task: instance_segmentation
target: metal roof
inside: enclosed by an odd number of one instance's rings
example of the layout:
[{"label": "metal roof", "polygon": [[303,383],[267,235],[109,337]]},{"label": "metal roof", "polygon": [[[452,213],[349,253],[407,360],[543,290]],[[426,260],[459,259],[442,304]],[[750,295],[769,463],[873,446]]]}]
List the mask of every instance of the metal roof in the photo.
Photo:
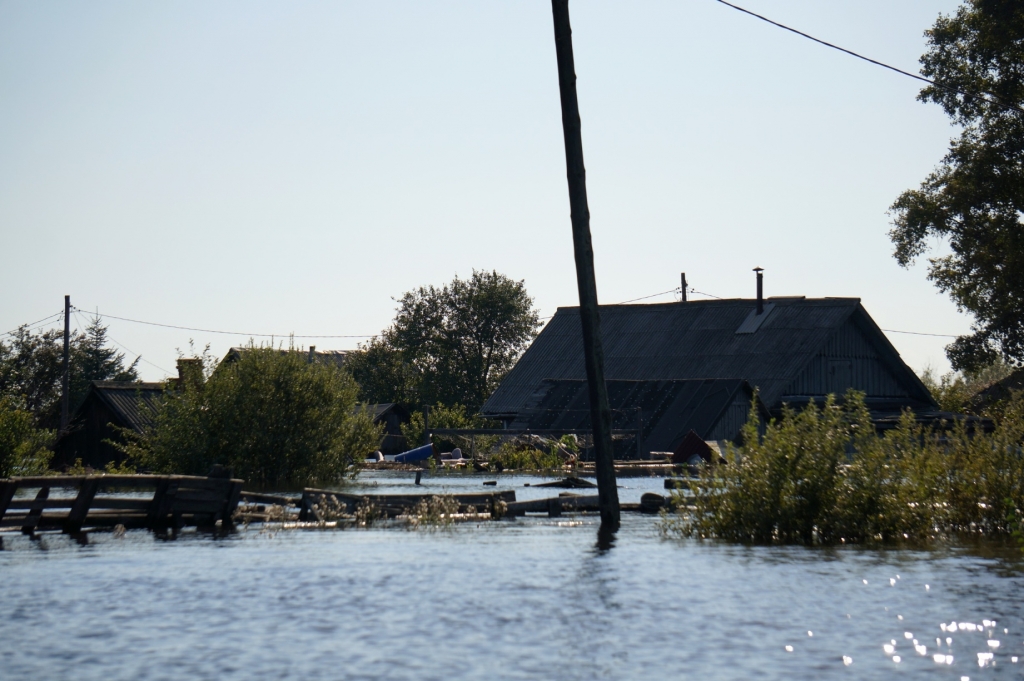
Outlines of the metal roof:
[{"label": "metal roof", "polygon": [[[140,433],[153,422],[152,418],[159,401],[167,385],[163,383],[153,383],[114,381],[92,381],[91,391],[120,418],[122,427],[129,427]],[[88,398],[83,402],[83,408]]]},{"label": "metal roof", "polygon": [[[891,373],[907,387],[908,393],[930,403],[930,396],[856,298],[769,298],[764,318],[753,332],[748,332],[750,311],[756,310],[756,300],[743,299],[601,306],[600,315],[607,380],[646,380],[743,379],[759,389],[763,403],[773,408],[792,382],[847,320],[853,320],[882,358]],[[585,372],[578,307],[561,307],[480,410],[486,415],[511,417],[520,412],[545,379],[584,379]]]}]

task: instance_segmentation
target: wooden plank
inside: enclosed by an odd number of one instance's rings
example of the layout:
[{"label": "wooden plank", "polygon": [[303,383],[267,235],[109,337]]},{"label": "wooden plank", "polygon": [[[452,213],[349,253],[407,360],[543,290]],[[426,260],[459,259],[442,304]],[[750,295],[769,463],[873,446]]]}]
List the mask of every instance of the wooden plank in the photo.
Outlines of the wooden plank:
[{"label": "wooden plank", "polygon": [[211,502],[223,502],[229,491],[229,486],[225,486],[223,490],[201,490],[179,487],[175,498],[180,501]]},{"label": "wooden plank", "polygon": [[178,483],[169,478],[165,478],[160,481],[156,489],[149,511],[149,525],[152,527],[165,524],[169,511],[171,505],[176,494]]},{"label": "wooden plank", "polygon": [[507,508],[507,514],[516,515],[528,512],[548,513],[556,501],[562,510],[591,511],[600,511],[599,496],[593,495],[591,496],[566,496],[508,503]]},{"label": "wooden plank", "polygon": [[76,497],[64,497],[59,498],[40,500],[23,498],[12,500],[8,506],[9,510],[29,510],[34,508],[45,509],[54,509],[61,508],[70,510],[75,501]]},{"label": "wooden plank", "polygon": [[88,514],[89,509],[97,492],[100,482],[98,478],[90,477],[83,482],[80,488],[79,493],[74,502],[68,514],[64,529],[65,533],[75,533],[80,532]]},{"label": "wooden plank", "polygon": [[469,505],[488,505],[494,496],[506,502],[515,502],[515,490],[507,490],[492,492],[444,494],[433,494],[427,493],[405,494],[364,495],[311,488],[306,488],[303,493],[317,496],[321,494],[336,496],[339,501],[344,500],[351,502],[358,503],[365,498],[376,504],[413,505],[432,496],[450,496],[460,504]]},{"label": "wooden plank", "polygon": [[219,518],[223,524],[231,523],[230,522],[238,506],[242,491],[243,481],[239,479],[232,479],[230,490]]},{"label": "wooden plank", "polygon": [[87,476],[61,476],[38,476],[12,477],[11,480],[17,482],[20,488],[55,487],[62,488],[73,487],[77,487],[84,481]]},{"label": "wooden plank", "polygon": [[150,507],[151,499],[139,497],[96,497],[89,511],[89,518],[98,511],[109,510],[120,510],[147,511]]},{"label": "wooden plank", "polygon": [[[27,534],[31,535],[34,531],[39,522],[42,515],[41,505],[39,508],[32,508],[26,516],[21,529],[23,534]],[[40,488],[35,499],[37,501],[43,501],[47,499],[50,489],[47,485]]]},{"label": "wooden plank", "polygon": [[220,491],[225,490],[230,484],[230,480],[226,478],[203,478],[191,476],[169,476],[171,481],[177,482],[180,490],[189,489]]},{"label": "wooden plank", "polygon": [[298,507],[302,500],[301,496],[296,497],[241,491],[240,496],[240,500],[249,503],[255,503],[272,504],[290,507]]},{"label": "wooden plank", "polygon": [[174,514],[214,514],[218,513],[223,509],[224,503],[223,499],[199,501],[195,500],[182,500],[175,497],[167,512]]},{"label": "wooden plank", "polygon": [[0,521],[1,523],[12,500],[15,493],[18,488],[18,483],[11,480],[6,480],[1,482],[0,483]]}]

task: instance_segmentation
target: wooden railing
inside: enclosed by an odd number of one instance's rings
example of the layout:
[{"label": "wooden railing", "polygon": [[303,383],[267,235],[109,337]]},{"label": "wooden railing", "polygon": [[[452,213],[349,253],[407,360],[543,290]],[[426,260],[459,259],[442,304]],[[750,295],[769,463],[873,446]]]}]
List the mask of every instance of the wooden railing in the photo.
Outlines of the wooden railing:
[{"label": "wooden railing", "polygon": [[[236,479],[211,477],[143,475],[85,475],[81,476],[41,476],[0,479],[0,531],[18,529],[27,535],[39,530],[59,529],[68,533],[78,533],[85,527],[166,528],[174,528],[190,525],[202,526],[229,523],[238,504],[244,482]],[[37,490],[33,498],[15,496],[18,490]],[[51,490],[59,494],[65,491],[77,490],[77,494],[51,497]]]}]

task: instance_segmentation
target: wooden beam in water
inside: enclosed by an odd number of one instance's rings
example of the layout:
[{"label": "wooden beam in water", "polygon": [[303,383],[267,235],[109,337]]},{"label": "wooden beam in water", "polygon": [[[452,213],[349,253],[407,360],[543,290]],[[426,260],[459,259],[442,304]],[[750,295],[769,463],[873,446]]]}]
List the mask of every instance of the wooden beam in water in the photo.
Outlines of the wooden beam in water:
[{"label": "wooden beam in water", "polygon": [[[42,515],[43,504],[38,504],[31,507],[23,522],[21,530],[23,534],[31,535],[34,531],[39,522]],[[43,502],[48,498],[50,488],[48,486],[40,487],[35,499],[36,502]]]}]

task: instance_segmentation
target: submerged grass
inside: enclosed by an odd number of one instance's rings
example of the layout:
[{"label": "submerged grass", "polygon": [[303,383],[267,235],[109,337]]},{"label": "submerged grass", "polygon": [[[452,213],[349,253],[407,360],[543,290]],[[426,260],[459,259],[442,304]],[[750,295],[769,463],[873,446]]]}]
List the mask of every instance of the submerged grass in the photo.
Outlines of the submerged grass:
[{"label": "submerged grass", "polygon": [[1024,434],[1024,397],[1017,395],[992,416],[995,426],[992,433],[972,432],[963,421],[952,425],[941,433],[917,425],[911,413],[905,413],[896,428],[880,435],[875,431],[861,393],[849,392],[841,404],[831,396],[822,407],[811,404],[802,411],[787,410],[760,434],[755,413],[744,427],[743,446],[731,450],[729,465],[704,468],[690,485],[691,495],[682,490],[673,491],[675,512],[663,515],[662,531],[671,534],[762,544],[775,543],[832,544],[847,542],[885,542],[926,539],[945,534],[968,534],[1007,537],[1021,532],[1017,519],[1024,517],[1024,461],[1020,444]]},{"label": "submerged grass", "polygon": [[451,529],[456,521],[455,515],[459,513],[459,503],[452,495],[438,495],[420,500],[410,511],[408,523],[409,529],[424,529],[428,530]]}]

